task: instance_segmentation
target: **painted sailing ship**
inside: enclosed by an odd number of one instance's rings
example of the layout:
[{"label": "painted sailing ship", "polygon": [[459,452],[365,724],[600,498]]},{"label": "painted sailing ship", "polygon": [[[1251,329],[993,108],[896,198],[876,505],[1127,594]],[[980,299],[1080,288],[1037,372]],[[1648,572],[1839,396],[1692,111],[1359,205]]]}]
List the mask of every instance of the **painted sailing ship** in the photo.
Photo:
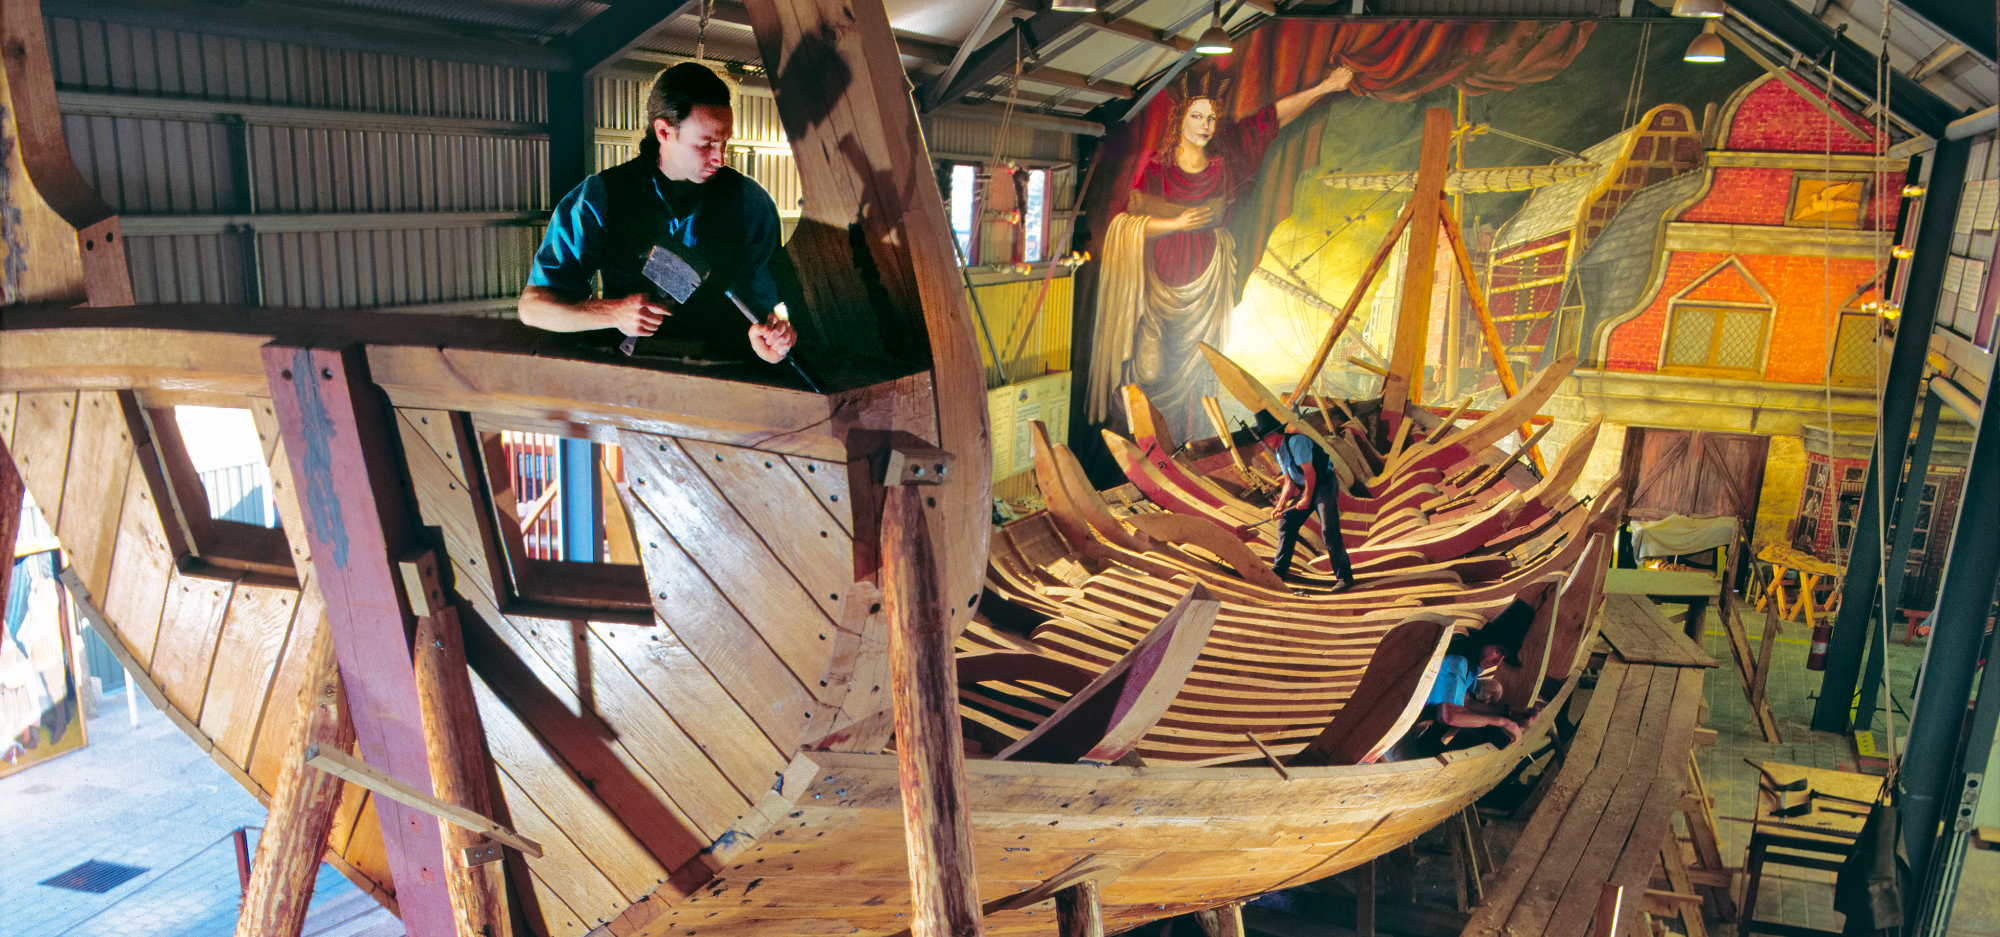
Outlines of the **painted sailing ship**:
[{"label": "painted sailing ship", "polygon": [[[983,924],[991,932],[1046,932],[1058,890],[1095,882],[1108,933],[1332,875],[1407,842],[1497,785],[1548,732],[1587,655],[1616,493],[1581,503],[1569,494],[1595,434],[1586,431],[1539,478],[1496,443],[1536,410],[1568,370],[1560,363],[1495,411],[1468,421],[1380,401],[1292,408],[1218,355],[1217,370],[1238,397],[1315,434],[1349,483],[1341,527],[1359,582],[1343,592],[1309,569],[1300,596],[1270,573],[1274,535],[1254,501],[1255,462],[1228,436],[1180,447],[1129,391],[1130,436],[1109,440],[1131,481],[1106,499],[1063,446],[1036,439],[1035,468],[1049,510],[991,530],[984,383],[941,207],[899,67],[879,5],[828,15],[808,3],[751,3],[767,62],[814,61],[811,77],[773,70],[808,192],[793,257],[813,259],[813,308],[877,310],[885,330],[914,337],[904,356],[824,366],[813,394],[768,371],[637,366],[507,322],[245,308],[133,306],[113,215],[45,150],[57,117],[46,68],[8,58],[12,194],[29,228],[77,246],[0,318],[0,439],[70,555],[68,582],[143,691],[247,790],[273,803],[325,758],[396,776],[423,796],[484,787],[469,807],[535,847],[484,865],[442,847],[432,814],[349,782],[304,857],[329,860],[421,934],[453,932],[472,919],[543,934],[896,934],[913,926],[912,871],[899,760],[920,743],[896,703],[922,706],[895,656],[897,629],[919,618],[959,685],[925,713],[972,740],[960,791]],[[498,438],[510,430],[588,438],[621,449],[616,507],[638,562],[629,566],[556,563],[527,554]],[[1415,723],[1448,641],[1521,603],[1530,615],[1518,666],[1501,673],[1511,705],[1536,712],[1521,741],[1384,764],[1382,754]],[[249,408],[273,473],[282,531],[257,536],[208,518],[167,409],[184,403]],[[504,871],[498,911],[451,907],[445,880]],[[457,747],[439,740],[426,678],[466,690]],[[335,699],[354,741],[310,747],[301,732]],[[458,635],[466,663],[424,677],[416,669]],[[833,96],[792,90],[821,80],[832,61],[848,78]]]}]

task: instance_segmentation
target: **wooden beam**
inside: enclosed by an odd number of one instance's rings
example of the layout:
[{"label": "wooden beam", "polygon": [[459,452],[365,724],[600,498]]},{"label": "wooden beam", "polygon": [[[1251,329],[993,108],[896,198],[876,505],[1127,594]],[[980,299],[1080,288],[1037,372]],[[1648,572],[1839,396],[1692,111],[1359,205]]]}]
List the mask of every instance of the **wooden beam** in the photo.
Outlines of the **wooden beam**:
[{"label": "wooden beam", "polygon": [[[991,457],[983,362],[973,340],[971,316],[944,207],[900,60],[880,53],[895,42],[880,0],[754,0],[748,5],[785,126],[803,129],[790,135],[806,198],[801,220],[786,248],[797,263],[816,272],[807,286],[814,309],[868,310],[867,330],[882,337],[887,351],[931,366],[930,416],[917,399],[899,402],[899,411],[912,414],[907,429],[970,467],[988,464]],[[991,511],[991,475],[985,471],[953,472],[949,483],[925,491],[937,504],[929,516],[942,573],[948,633],[955,635],[969,623],[984,583]]]},{"label": "wooden beam", "polygon": [[[0,5],[0,53],[8,77],[7,104],[22,167],[35,192],[75,233],[70,247],[79,261],[83,296],[93,306],[127,306],[134,301],[118,214],[81,175],[65,141],[40,3],[35,0],[5,0]],[[67,258],[49,257],[37,263],[61,269]],[[24,203],[30,199],[16,194],[9,203]]]},{"label": "wooden beam", "polygon": [[912,889],[911,912],[913,937],[977,937],[983,930],[973,850],[953,652],[953,635],[944,612],[949,600],[940,592],[940,574],[923,505],[930,487],[898,486],[886,490],[881,535],[884,616],[889,624],[890,678]]},{"label": "wooden beam", "polygon": [[1196,918],[1207,937],[1246,937],[1243,919],[1243,906],[1241,902],[1233,902],[1196,912]]},{"label": "wooden beam", "polygon": [[1405,404],[1422,401],[1413,388],[1420,391],[1428,330],[1443,184],[1447,170],[1452,119],[1448,109],[1430,108],[1425,111],[1420,161],[1410,207],[1409,241],[1398,317],[1382,401],[1382,414],[1386,431],[1394,431],[1402,421]]},{"label": "wooden beam", "polygon": [[1099,882],[1095,880],[1084,880],[1058,892],[1055,897],[1059,937],[1105,937]]},{"label": "wooden beam", "polygon": [[[0,544],[5,544],[4,563],[0,563],[0,597],[10,596],[9,587],[13,565],[13,547],[18,537],[18,527],[25,495],[25,484],[5,439],[0,437]],[[117,641],[116,635],[105,634],[106,641]]]},{"label": "wooden beam", "polygon": [[[410,642],[415,623],[399,585],[395,561],[405,554],[409,540],[404,505],[408,499],[381,393],[371,382],[363,349],[353,345],[341,350],[269,344],[261,349],[262,364],[309,534],[315,579],[321,591],[363,759],[428,798],[432,784],[421,723],[410,717],[420,711]],[[405,928],[416,934],[448,934],[456,922],[440,872],[445,868],[439,830],[433,817],[388,800],[376,804],[389,868]]]},{"label": "wooden beam", "polygon": [[364,787],[381,796],[512,847],[531,857],[540,858],[543,852],[539,844],[488,818],[419,791],[391,775],[371,767],[359,759],[334,749],[311,746],[303,751],[303,764],[319,771]]},{"label": "wooden beam", "polygon": [[[1481,326],[1482,334],[1505,396],[1510,398],[1519,393],[1520,387],[1506,355],[1485,295],[1471,261],[1469,250],[1463,239],[1458,220],[1453,214],[1449,202],[1440,198],[1441,223],[1455,258],[1458,270]],[[1523,423],[1518,431],[1524,443],[1523,448],[1528,449],[1538,472],[1546,476],[1547,470],[1538,448],[1530,441],[1535,433],[1531,424]]]},{"label": "wooden beam", "polygon": [[[482,817],[493,813],[482,727],[471,683],[456,609],[449,602],[438,579],[436,554],[428,551],[400,564],[406,590],[418,615],[414,647],[417,687],[431,773],[438,799]],[[446,879],[460,934],[487,937],[512,937],[513,917],[508,907],[504,863],[479,861],[487,839],[482,833],[452,822],[441,828],[441,844],[446,860]]]},{"label": "wooden beam", "polygon": [[298,937],[313,893],[313,882],[327,847],[327,838],[342,800],[343,783],[339,778],[305,767],[303,751],[313,746],[345,751],[355,740],[329,629],[323,621],[307,626],[317,626],[311,652],[309,677],[295,704],[298,710],[297,733],[286,743],[291,754],[282,762],[265,830],[261,836],[236,928],[237,937]]},{"label": "wooden beam", "polygon": [[[1282,399],[1289,404],[1310,390],[1334,345],[1354,315],[1362,298],[1367,294],[1383,264],[1388,260],[1410,221],[1416,202],[1414,198],[1404,208],[1382,240],[1377,252],[1356,283],[1346,304],[1332,324],[1293,392]],[[1381,373],[1380,369],[1368,364],[1358,362],[1364,368]]]},{"label": "wooden beam", "polygon": [[1101,80],[1093,81],[1087,76],[1077,73],[1045,66],[1031,68],[1023,73],[1023,79],[1101,94],[1123,99],[1132,99],[1137,92],[1130,85]]},{"label": "wooden beam", "polygon": [[1183,53],[1192,52],[1194,41],[1175,35],[1166,35],[1163,30],[1148,26],[1129,19],[1113,19],[1101,14],[1074,14],[1084,18],[1084,24],[1094,29],[1119,35],[1161,48]]}]

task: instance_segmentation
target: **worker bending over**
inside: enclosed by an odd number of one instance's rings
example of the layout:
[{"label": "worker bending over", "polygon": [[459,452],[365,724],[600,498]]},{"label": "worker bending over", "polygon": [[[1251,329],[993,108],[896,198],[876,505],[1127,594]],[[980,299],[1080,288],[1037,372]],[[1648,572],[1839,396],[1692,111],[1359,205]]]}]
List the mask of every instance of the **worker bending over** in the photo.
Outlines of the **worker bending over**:
[{"label": "worker bending over", "polygon": [[1344,588],[1353,586],[1353,572],[1341,534],[1338,501],[1339,482],[1326,453],[1306,435],[1288,432],[1268,411],[1260,410],[1256,415],[1258,433],[1264,444],[1274,449],[1276,459],[1283,473],[1283,486],[1273,501],[1270,511],[1271,517],[1280,518],[1280,538],[1272,569],[1281,579],[1288,576],[1293,555],[1305,522],[1314,512],[1318,513],[1332,571],[1341,579]]}]

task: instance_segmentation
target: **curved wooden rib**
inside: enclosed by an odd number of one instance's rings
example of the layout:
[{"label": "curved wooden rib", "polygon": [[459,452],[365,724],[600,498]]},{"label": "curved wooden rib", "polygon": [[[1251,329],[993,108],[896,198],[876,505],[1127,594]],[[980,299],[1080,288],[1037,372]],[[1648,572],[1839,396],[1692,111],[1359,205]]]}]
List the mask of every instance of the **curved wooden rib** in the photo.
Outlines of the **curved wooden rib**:
[{"label": "curved wooden rib", "polygon": [[1176,696],[1207,639],[1220,605],[1205,588],[1194,584],[1150,632],[1117,661],[1026,736],[994,756],[994,760],[1020,759],[1061,763],[1083,760],[1106,764],[1124,757],[1155,724]]},{"label": "curved wooden rib", "polygon": [[1235,570],[1244,580],[1266,588],[1283,591],[1289,587],[1272,571],[1271,567],[1225,529],[1203,518],[1167,513],[1133,514],[1130,518],[1133,525],[1152,539],[1195,546],[1212,553]]},{"label": "curved wooden rib", "polygon": [[1314,427],[1286,405],[1259,380],[1206,342],[1199,344],[1199,348],[1210,363],[1220,382],[1241,404],[1254,413],[1259,410],[1268,411],[1290,431],[1304,434],[1329,455],[1331,464],[1340,480],[1342,489],[1350,487],[1355,481],[1353,470],[1335,447]]},{"label": "curved wooden rib", "polygon": [[1287,763],[1296,766],[1372,764],[1408,731],[1422,711],[1453,631],[1453,618],[1432,612],[1410,615],[1378,644],[1356,691],[1322,732]]},{"label": "curved wooden rib", "polygon": [[1578,357],[1572,352],[1559,358],[1549,367],[1545,369],[1521,392],[1459,432],[1444,438],[1434,445],[1415,446],[1393,459],[1380,475],[1368,481],[1370,488],[1399,474],[1423,467],[1447,469],[1512,432],[1534,415],[1559,388],[1575,366]]},{"label": "curved wooden rib", "polygon": [[1593,449],[1604,419],[1600,413],[1565,447],[1542,480],[1523,494],[1523,502],[1519,511],[1510,518],[1510,525],[1519,525],[1532,522],[1553,508],[1559,501],[1570,497],[1570,490],[1581,475]]}]

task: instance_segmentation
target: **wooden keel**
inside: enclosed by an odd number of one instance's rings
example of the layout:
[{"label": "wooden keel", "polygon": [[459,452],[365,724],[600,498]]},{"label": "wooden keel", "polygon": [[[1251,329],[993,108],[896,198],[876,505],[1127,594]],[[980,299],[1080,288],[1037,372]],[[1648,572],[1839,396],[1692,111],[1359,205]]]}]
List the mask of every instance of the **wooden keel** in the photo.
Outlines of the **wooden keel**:
[{"label": "wooden keel", "polygon": [[964,764],[963,741],[956,702],[957,686],[950,626],[925,512],[926,488],[896,485],[885,492],[881,540],[884,613],[889,626],[890,679],[893,698],[897,754],[911,886],[911,931],[914,937],[976,937],[984,932],[971,841],[972,826]]},{"label": "wooden keel", "polygon": [[[331,350],[273,344],[262,347],[262,362],[305,518],[316,580],[325,599],[326,613],[363,759],[428,796],[433,790],[421,724],[408,717],[420,711],[410,642],[415,622],[399,586],[396,562],[407,547],[408,520],[386,412],[375,393],[361,347]],[[408,933],[424,937],[451,933],[456,923],[442,876],[445,868],[437,819],[384,797],[373,800],[401,916]]]},{"label": "wooden keel", "polygon": [[296,937],[301,932],[330,830],[342,801],[343,782],[337,777],[306,767],[302,753],[312,745],[344,750],[353,744],[354,737],[329,629],[320,622],[311,651],[311,675],[296,702],[298,730],[287,744],[288,756],[283,762],[239,915],[236,937]]},{"label": "wooden keel", "polygon": [[[457,612],[446,600],[438,579],[436,555],[428,552],[401,565],[407,592],[419,615],[414,646],[417,687],[429,763],[437,798],[488,817],[493,814],[483,731],[471,682]],[[478,851],[488,844],[486,836],[448,822],[440,826],[447,885],[460,937],[511,937],[514,928],[507,901],[504,863],[482,860]]]}]

